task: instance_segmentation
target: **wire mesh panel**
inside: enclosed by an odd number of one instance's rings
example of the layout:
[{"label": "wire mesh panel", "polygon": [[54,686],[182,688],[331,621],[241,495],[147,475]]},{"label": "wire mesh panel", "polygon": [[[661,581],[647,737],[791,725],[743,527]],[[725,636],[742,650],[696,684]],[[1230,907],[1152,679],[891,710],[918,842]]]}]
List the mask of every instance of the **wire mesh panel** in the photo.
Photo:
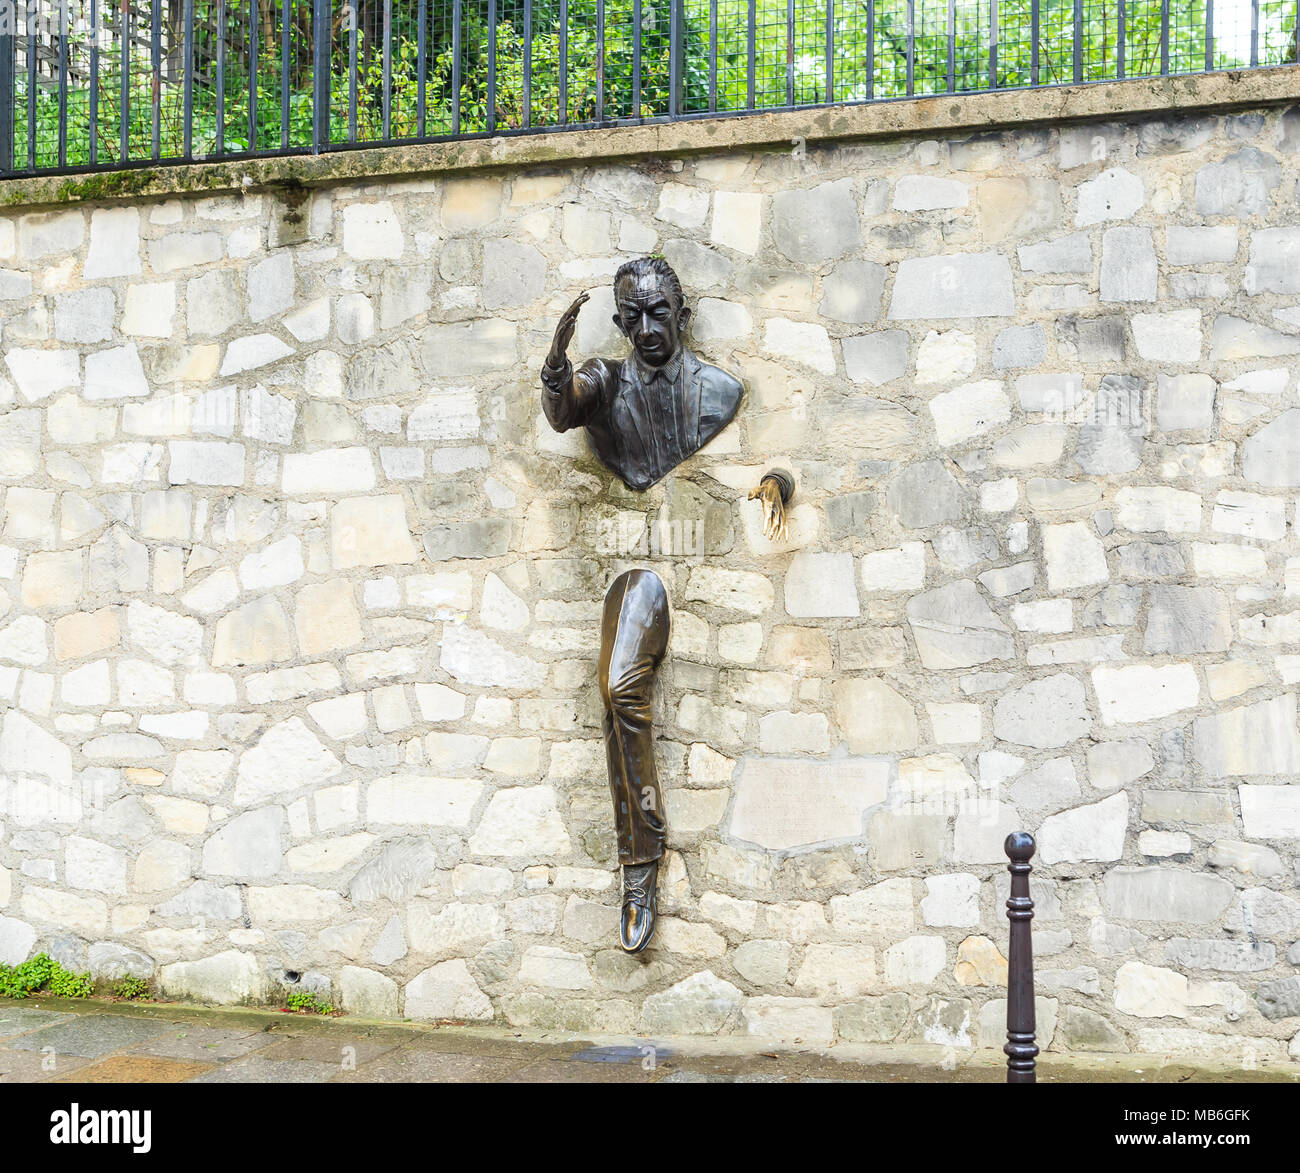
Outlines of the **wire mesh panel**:
[{"label": "wire mesh panel", "polygon": [[999,85],[1008,88],[1040,84],[1049,85],[1114,79],[1120,77],[1122,0],[1004,0],[1000,3],[997,57]]},{"label": "wire mesh panel", "polygon": [[875,96],[881,98],[895,98],[910,93],[912,49],[911,37],[914,6],[910,0],[877,0],[875,15]]},{"label": "wire mesh panel", "polygon": [[[992,69],[996,60],[1000,63],[1000,43],[998,58],[993,57],[994,10],[996,6],[999,37],[1004,16],[1001,5],[996,5],[988,0],[954,0],[946,17],[942,43],[945,66],[944,84],[933,92],[962,92],[989,88],[992,83]],[[929,8],[941,7],[930,0]]]},{"label": "wire mesh panel", "polygon": [[1296,62],[1296,19],[1297,5],[1294,0],[1258,0],[1254,5],[1247,0],[1214,0],[1213,15],[1211,64],[1214,69],[1238,69],[1258,65],[1292,64]]},{"label": "wire mesh panel", "polygon": [[639,63],[637,59],[636,19],[639,14],[632,0],[605,0],[603,16],[604,37],[603,42],[604,57],[602,101],[603,115],[606,120],[622,120],[639,117],[639,95],[633,92]]},{"label": "wire mesh panel", "polygon": [[101,163],[126,163],[130,157],[130,118],[134,115],[131,76],[132,55],[128,44],[135,35],[135,14],[129,5],[121,5],[112,0],[100,0],[101,6],[99,16],[103,27],[99,56],[100,65],[97,92],[96,123],[99,131],[98,158]]},{"label": "wire mesh panel", "polygon": [[1067,84],[1073,81],[1075,45],[1075,0],[1039,0],[1038,65],[1038,84]]},{"label": "wire mesh panel", "polygon": [[87,81],[89,69],[90,20],[84,4],[45,1],[35,4],[20,3],[11,11],[1,9],[12,38],[5,46],[12,50],[7,77],[12,79],[13,92],[8,104],[12,124],[8,144],[15,169],[74,165],[89,161],[89,109]]},{"label": "wire mesh panel", "polygon": [[1133,77],[1159,75],[1162,71],[1165,49],[1162,0],[1127,0],[1125,18],[1125,50],[1126,76]]},{"label": "wire mesh panel", "polygon": [[[453,42],[456,25],[456,0],[427,0],[424,9],[425,18],[424,35],[425,48],[422,91],[423,97],[423,138],[453,134],[453,91],[452,84]],[[417,116],[420,96],[417,92]],[[522,66],[519,80],[522,87]],[[417,61],[417,77],[420,72]]]},{"label": "wire mesh panel", "polygon": [[1168,23],[1166,60],[1167,65],[1164,71],[1170,73],[1185,73],[1204,71],[1206,55],[1206,33],[1207,5],[1206,0],[1170,0],[1167,5]]},{"label": "wire mesh panel", "polygon": [[1084,0],[1081,5],[1082,31],[1081,51],[1078,56],[1078,80],[1086,82],[1119,79],[1119,56],[1120,0]]},{"label": "wire mesh panel", "polygon": [[1210,33],[1212,37],[1211,56],[1212,67],[1216,69],[1229,69],[1238,67],[1249,61],[1251,41],[1251,9],[1249,4],[1234,3],[1230,0],[1215,0]]},{"label": "wire mesh panel", "polygon": [[1297,63],[1297,5],[1295,0],[1260,0],[1258,26],[1258,66],[1270,66]]},{"label": "wire mesh panel", "polygon": [[1034,85],[1035,42],[1036,26],[1034,15],[1038,6],[1027,0],[1004,0],[999,6],[998,21],[998,47],[997,62],[999,86],[1010,88]]},{"label": "wire mesh panel", "polygon": [[748,108],[749,44],[749,18],[751,7],[749,0],[715,0],[716,20],[716,42],[715,103],[711,108],[721,112],[744,110]]},{"label": "wire mesh panel", "polygon": [[792,35],[788,56],[790,75],[787,91],[793,105],[813,105],[826,103],[829,99],[826,82],[827,0],[799,0],[792,6],[790,27]]},{"label": "wire mesh panel", "polygon": [[681,0],[682,22],[686,37],[690,39],[691,47],[684,57],[682,108],[686,112],[703,112],[711,109],[710,97],[716,94],[716,75],[711,69],[710,44],[713,27],[711,0]]},{"label": "wire mesh panel", "polygon": [[834,19],[832,100],[838,102],[862,102],[872,98],[872,77],[874,70],[874,58],[871,32],[874,19],[873,5],[862,0],[852,3],[835,0]]},{"label": "wire mesh panel", "polygon": [[418,95],[418,8],[411,0],[352,0],[335,6],[331,21],[331,139],[336,142],[367,143],[401,140],[415,136]]},{"label": "wire mesh panel", "polygon": [[[915,31],[913,50],[913,92],[917,94],[934,94],[948,91],[949,31],[950,6],[947,0],[915,0],[914,9]],[[964,3],[956,7],[967,8],[975,6]]]},{"label": "wire mesh panel", "polygon": [[760,109],[787,105],[787,82],[790,76],[789,66],[792,56],[790,49],[791,6],[783,0],[757,0],[753,40],[754,52],[754,85],[753,106]]},{"label": "wire mesh panel", "polygon": [[565,55],[563,66],[564,87],[562,112],[559,121],[567,123],[592,121],[595,117],[598,73],[597,35],[598,29],[596,0],[569,0],[567,7],[567,34],[564,39]]},{"label": "wire mesh panel", "polygon": [[567,22],[567,4],[562,5],[558,0],[536,0],[532,9],[532,35],[530,61],[531,95],[531,124],[535,126],[553,126],[562,123],[560,92],[560,85],[564,26]]}]

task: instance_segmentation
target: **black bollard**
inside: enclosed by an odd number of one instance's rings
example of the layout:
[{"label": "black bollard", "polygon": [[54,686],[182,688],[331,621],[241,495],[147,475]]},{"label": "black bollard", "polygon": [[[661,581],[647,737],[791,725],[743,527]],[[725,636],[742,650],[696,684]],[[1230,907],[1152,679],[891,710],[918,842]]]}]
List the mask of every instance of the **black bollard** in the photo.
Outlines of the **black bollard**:
[{"label": "black bollard", "polygon": [[1036,1083],[1035,1058],[1040,1051],[1035,1043],[1035,1012],[1031,923],[1033,916],[1033,902],[1030,896],[1028,879],[1036,846],[1033,837],[1025,832],[1016,832],[1005,838],[1004,849],[1011,862],[1007,865],[1011,876],[1007,913],[1010,923],[1008,959],[1007,1039],[1004,1050],[1007,1057],[1007,1083]]}]

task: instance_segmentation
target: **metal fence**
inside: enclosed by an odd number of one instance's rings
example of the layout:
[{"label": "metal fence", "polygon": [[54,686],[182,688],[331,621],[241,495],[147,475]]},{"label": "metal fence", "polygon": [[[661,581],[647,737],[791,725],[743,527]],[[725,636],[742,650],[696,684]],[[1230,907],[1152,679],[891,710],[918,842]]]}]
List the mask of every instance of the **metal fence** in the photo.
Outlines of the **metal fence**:
[{"label": "metal fence", "polygon": [[1282,65],[1297,62],[1300,0],[0,0],[0,176],[79,171],[637,123],[937,95]]}]

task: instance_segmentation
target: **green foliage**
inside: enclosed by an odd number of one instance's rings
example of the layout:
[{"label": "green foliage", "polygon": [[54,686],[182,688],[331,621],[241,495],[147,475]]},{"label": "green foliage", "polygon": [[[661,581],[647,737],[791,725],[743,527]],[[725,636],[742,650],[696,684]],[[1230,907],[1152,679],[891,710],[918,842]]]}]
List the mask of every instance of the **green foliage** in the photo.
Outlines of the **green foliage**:
[{"label": "green foliage", "polygon": [[148,981],[139,977],[127,974],[112,987],[112,991],[115,996],[125,999],[135,999],[147,993],[149,989]]},{"label": "green foliage", "polygon": [[93,986],[89,972],[77,973],[68,970],[47,955],[42,953],[16,966],[0,965],[0,997],[23,999],[33,993],[44,992],[56,997],[71,998],[84,998],[90,996]]},{"label": "green foliage", "polygon": [[287,997],[287,1009],[293,1012],[326,1015],[332,1015],[337,1012],[332,1005],[319,999],[315,993],[306,991],[291,992]]},{"label": "green foliage", "polygon": [[[716,39],[711,34],[709,0],[684,0],[680,110],[692,113],[894,98],[907,95],[910,49],[912,93],[946,93],[950,68],[956,92],[1031,85],[1034,75],[1032,0],[1000,0],[996,68],[990,52],[989,5],[958,5],[950,53],[946,2],[917,0],[915,37],[908,38],[908,0],[837,0],[832,11],[833,66],[827,79],[827,0],[795,0],[792,17],[786,0],[755,0],[755,48],[751,64],[746,0],[719,0]],[[639,101],[634,84],[634,0],[604,0],[604,38],[597,36],[597,0],[568,0],[565,36],[561,35],[559,0],[534,0],[527,38],[522,0],[498,0],[493,110],[488,109],[488,75],[493,37],[483,4],[463,8],[459,60],[453,50],[450,20],[436,22],[428,31],[423,97],[425,135],[472,133],[595,121],[660,116],[671,112],[670,0],[641,0]],[[195,158],[282,147],[310,149],[313,136],[312,31],[300,12],[285,78],[273,9],[261,6],[255,73],[243,18],[228,4],[223,84],[219,96],[215,68],[215,15],[203,16],[190,137]],[[421,133],[419,43],[412,20],[395,20],[387,70],[375,26],[365,25],[366,0],[358,0],[364,23],[358,33],[355,77],[348,31],[335,27],[330,46],[329,129],[332,142],[412,139]],[[1157,75],[1166,56],[1171,74],[1206,69],[1206,0],[1189,0],[1170,8],[1174,23],[1166,46],[1161,37],[1162,0],[1128,0],[1123,41],[1124,76]],[[1073,0],[1038,0],[1037,80],[1042,84],[1071,83],[1076,77]],[[1085,82],[1119,78],[1120,48],[1117,2],[1087,4],[1076,74]],[[146,161],[153,153],[155,110],[149,58],[137,50],[128,72],[126,158]],[[119,54],[101,54],[95,156],[101,165],[122,162],[122,64]],[[1294,0],[1260,0],[1259,63],[1280,64],[1296,61]],[[162,158],[183,153],[185,87],[167,74],[157,95],[157,137]],[[58,165],[59,89],[42,82],[33,101],[36,166]],[[67,88],[67,166],[90,163],[90,88],[83,79]],[[1249,36],[1221,24],[1211,64],[1225,70],[1249,64]],[[16,164],[27,165],[29,107],[25,74],[14,87]],[[75,34],[68,42],[71,58],[89,52]],[[283,82],[287,82],[289,118],[282,133]],[[452,95],[460,83],[454,119]]]},{"label": "green foliage", "polygon": [[90,972],[76,973],[64,969],[56,964],[56,968],[49,978],[48,991],[52,996],[64,998],[87,998],[94,992]]}]

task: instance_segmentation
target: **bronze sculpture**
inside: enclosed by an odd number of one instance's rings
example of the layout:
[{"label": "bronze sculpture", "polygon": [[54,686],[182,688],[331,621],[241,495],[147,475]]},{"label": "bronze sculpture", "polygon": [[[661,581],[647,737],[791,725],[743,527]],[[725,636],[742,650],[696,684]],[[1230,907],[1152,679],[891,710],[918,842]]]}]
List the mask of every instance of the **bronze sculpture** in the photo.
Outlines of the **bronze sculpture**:
[{"label": "bronze sculpture", "polygon": [[577,298],[561,318],[542,372],[544,414],[556,432],[584,426],[594,453],[633,491],[649,488],[719,433],[734,418],[744,389],[737,378],[702,361],[684,346],[683,336],[690,317],[677,276],[666,262],[658,258],[641,258],[622,265],[615,276],[616,325],[633,346],[633,355],[625,359],[590,358],[575,371],[566,354],[586,293]]},{"label": "bronze sculpture", "polygon": [[[716,436],[734,417],[744,390],[734,375],[701,361],[683,343],[690,316],[678,278],[664,259],[647,257],[624,263],[615,274],[616,325],[634,349],[627,359],[590,358],[575,370],[566,354],[586,293],[576,299],[561,318],[541,372],[543,411],[556,432],[584,426],[593,452],[630,490],[647,490]],[[649,569],[633,569],[621,574],[609,588],[604,605],[599,671],[609,783],[614,805],[623,888],[619,943],[632,954],[646,948],[655,930],[658,866],[664,850],[666,827],[654,755],[651,698],[655,673],[667,649],[670,623],[667,594],[661,579]],[[789,474],[774,469],[749,496],[762,502],[766,537],[786,537],[785,508],[795,487]]]}]

